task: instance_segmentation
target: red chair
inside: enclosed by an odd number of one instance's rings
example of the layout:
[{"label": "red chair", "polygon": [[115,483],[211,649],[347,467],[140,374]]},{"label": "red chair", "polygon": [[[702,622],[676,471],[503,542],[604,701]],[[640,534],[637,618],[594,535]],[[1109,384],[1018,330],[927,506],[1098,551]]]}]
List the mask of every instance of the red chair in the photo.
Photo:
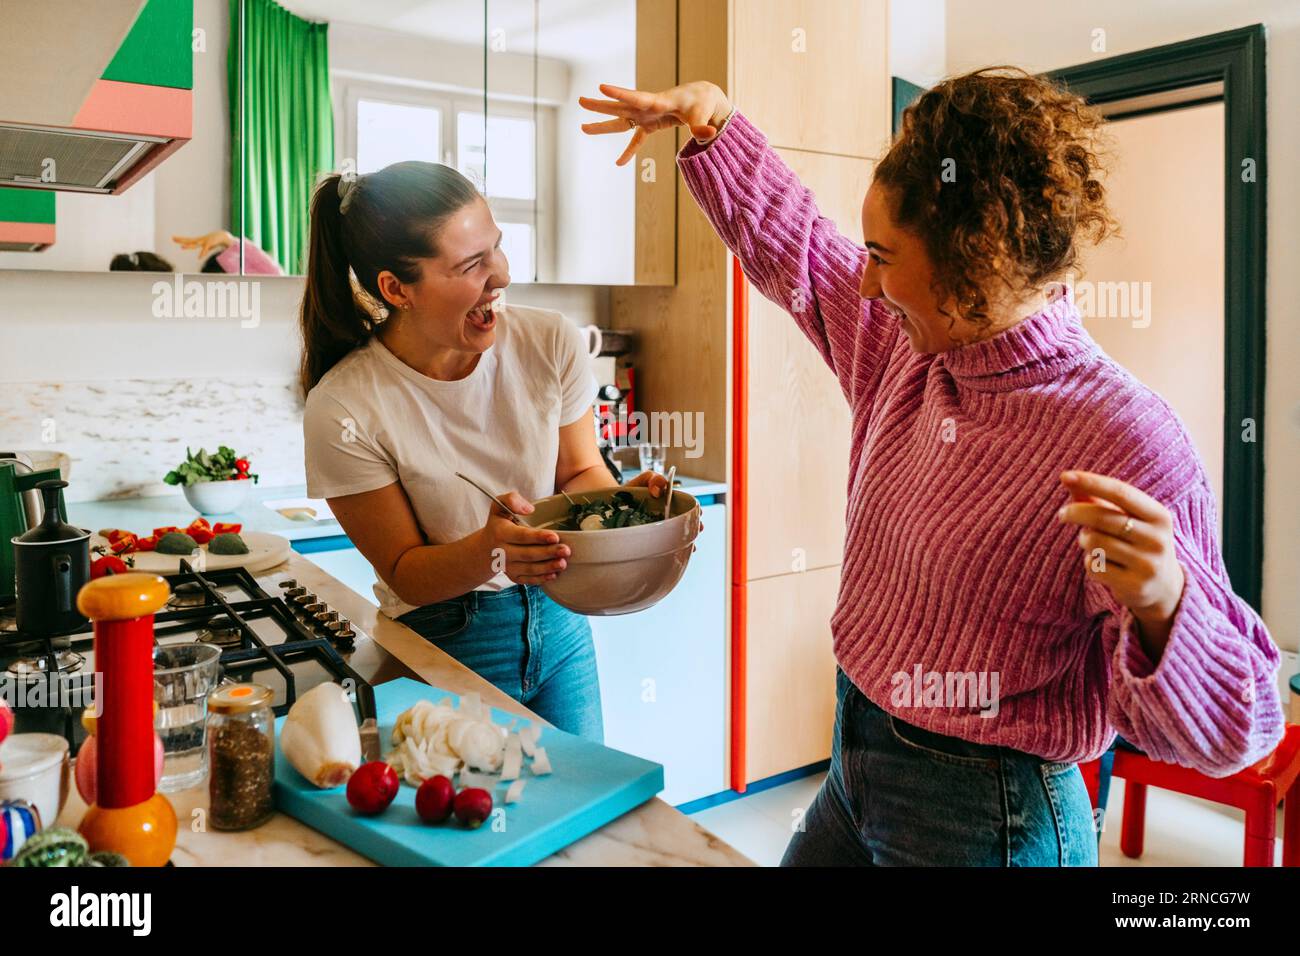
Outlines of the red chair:
[{"label": "red chair", "polygon": [[[1142,754],[1117,748],[1114,753],[1113,775],[1126,779],[1120,843],[1124,855],[1138,859],[1143,851],[1147,787],[1154,786],[1239,808],[1245,812],[1244,866],[1273,866],[1277,804],[1284,799],[1282,866],[1300,867],[1300,725],[1288,724],[1281,742],[1270,756],[1226,778],[1213,778],[1189,768],[1154,761]],[[1080,765],[1094,808],[1098,805],[1099,760]]]}]

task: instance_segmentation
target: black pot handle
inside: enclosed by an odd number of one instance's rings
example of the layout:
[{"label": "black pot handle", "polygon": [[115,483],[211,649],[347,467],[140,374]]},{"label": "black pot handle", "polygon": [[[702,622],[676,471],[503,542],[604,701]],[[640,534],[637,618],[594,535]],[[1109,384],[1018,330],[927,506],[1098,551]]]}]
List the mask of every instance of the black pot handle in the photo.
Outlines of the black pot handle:
[{"label": "black pot handle", "polygon": [[58,553],[51,556],[56,581],[55,592],[59,614],[72,611],[71,579],[72,575],[72,559],[70,555],[65,553]]}]

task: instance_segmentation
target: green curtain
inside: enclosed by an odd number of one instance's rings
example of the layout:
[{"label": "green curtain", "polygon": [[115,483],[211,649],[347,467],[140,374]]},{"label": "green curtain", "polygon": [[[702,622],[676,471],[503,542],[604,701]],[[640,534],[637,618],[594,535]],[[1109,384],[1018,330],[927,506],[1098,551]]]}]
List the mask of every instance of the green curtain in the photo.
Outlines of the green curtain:
[{"label": "green curtain", "polygon": [[243,130],[239,111],[240,35],[240,0],[230,0],[231,28],[228,61],[232,154],[231,172],[232,232],[239,233],[242,213],[243,235],[278,261],[288,274],[305,272],[309,231],[310,194],[319,177],[334,168],[334,131],[328,67],[327,24],[311,22],[295,16],[271,0],[242,0],[245,33]]}]

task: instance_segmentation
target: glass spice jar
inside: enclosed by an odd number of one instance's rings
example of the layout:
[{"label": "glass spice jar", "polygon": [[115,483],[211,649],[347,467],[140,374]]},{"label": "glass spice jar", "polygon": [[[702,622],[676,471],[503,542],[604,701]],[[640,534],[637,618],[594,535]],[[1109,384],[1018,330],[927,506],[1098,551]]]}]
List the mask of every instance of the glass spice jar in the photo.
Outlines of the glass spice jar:
[{"label": "glass spice jar", "polygon": [[217,688],[208,698],[207,736],[209,751],[209,820],[215,830],[241,830],[253,828],[266,821],[273,814],[272,785],[274,770],[274,718],[272,710],[273,692],[269,687],[251,683],[238,683]]}]

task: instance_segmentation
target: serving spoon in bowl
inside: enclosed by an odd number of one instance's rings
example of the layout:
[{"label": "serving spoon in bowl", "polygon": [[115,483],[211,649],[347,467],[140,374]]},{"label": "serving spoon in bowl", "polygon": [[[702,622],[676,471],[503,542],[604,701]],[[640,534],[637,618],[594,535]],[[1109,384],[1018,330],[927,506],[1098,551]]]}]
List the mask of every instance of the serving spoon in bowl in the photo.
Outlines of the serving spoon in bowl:
[{"label": "serving spoon in bowl", "polygon": [[676,469],[676,465],[670,467],[666,477],[668,485],[668,489],[665,501],[663,515],[664,521],[671,517],[671,510],[670,510],[673,491],[673,485]]},{"label": "serving spoon in bowl", "polygon": [[493,501],[508,514],[509,514],[513,522],[519,525],[523,525],[519,515],[514,512],[497,496],[486,490],[486,488],[467,476],[459,472],[454,473],[460,478],[470,484]]}]

